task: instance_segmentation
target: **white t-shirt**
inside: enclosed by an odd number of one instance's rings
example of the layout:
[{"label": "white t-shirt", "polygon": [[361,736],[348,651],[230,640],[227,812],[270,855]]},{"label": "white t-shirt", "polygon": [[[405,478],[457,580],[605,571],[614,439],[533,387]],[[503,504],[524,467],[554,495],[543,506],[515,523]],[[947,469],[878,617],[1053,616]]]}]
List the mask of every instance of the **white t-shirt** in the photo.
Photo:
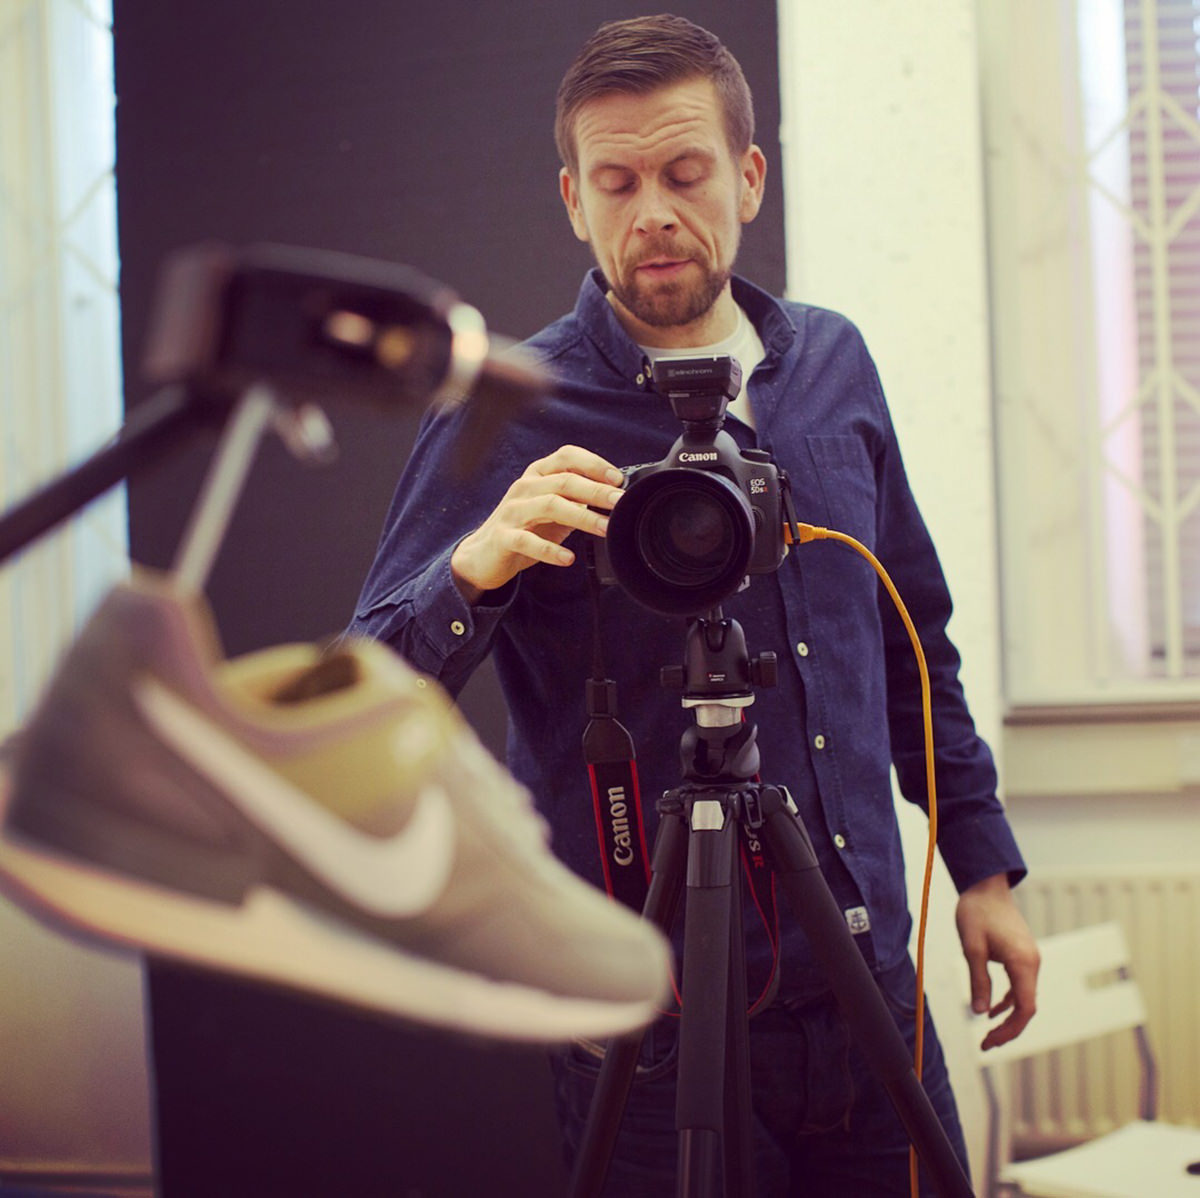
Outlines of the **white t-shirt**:
[{"label": "white t-shirt", "polygon": [[727,413],[736,417],[751,428],[755,427],[747,392],[748,381],[755,368],[764,357],[764,348],[755,328],[740,305],[736,305],[737,323],[734,331],[728,337],[710,345],[681,348],[663,348],[644,345],[639,346],[653,364],[659,360],[727,355],[734,357],[742,367],[742,384],[740,394],[728,404]]}]

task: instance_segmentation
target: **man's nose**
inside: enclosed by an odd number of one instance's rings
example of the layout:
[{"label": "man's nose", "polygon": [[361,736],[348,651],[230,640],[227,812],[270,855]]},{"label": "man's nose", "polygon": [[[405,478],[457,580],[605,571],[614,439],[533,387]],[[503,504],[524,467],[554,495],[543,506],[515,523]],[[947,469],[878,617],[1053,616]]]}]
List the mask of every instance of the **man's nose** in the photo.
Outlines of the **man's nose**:
[{"label": "man's nose", "polygon": [[648,183],[639,190],[637,209],[635,213],[635,226],[639,232],[654,233],[675,227],[676,219],[674,209],[666,190],[658,183]]}]

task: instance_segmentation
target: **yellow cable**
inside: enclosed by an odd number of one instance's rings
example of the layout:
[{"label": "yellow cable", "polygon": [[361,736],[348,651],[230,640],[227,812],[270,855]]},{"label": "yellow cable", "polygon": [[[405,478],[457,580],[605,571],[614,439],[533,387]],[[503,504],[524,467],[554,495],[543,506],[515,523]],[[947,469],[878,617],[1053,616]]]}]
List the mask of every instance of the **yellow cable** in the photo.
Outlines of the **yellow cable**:
[{"label": "yellow cable", "polygon": [[[932,876],[938,829],[938,824],[931,699],[931,689],[925,656],[915,627],[897,590],[882,564],[866,547],[852,537],[837,531],[798,522],[799,539],[802,544],[816,540],[832,540],[848,545],[869,561],[887,590],[909,635],[920,672],[928,801],[929,829],[918,925],[916,972],[916,1017],[914,1067],[918,1083],[922,1079],[923,1059],[924,989],[923,985],[925,941]],[[910,1147],[910,1185],[913,1198],[918,1194],[916,1149]]]}]

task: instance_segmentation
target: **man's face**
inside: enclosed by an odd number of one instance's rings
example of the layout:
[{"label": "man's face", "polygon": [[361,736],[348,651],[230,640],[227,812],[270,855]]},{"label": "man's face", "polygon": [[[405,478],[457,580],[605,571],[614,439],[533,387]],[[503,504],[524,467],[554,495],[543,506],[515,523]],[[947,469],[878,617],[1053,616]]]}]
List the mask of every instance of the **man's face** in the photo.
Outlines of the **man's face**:
[{"label": "man's face", "polygon": [[736,161],[728,146],[719,98],[711,81],[701,78],[670,85],[647,95],[615,93],[592,100],[580,109],[574,126],[579,165],[574,176],[564,168],[560,176],[561,190],[576,236],[589,244],[611,288],[622,323],[642,343],[660,345],[704,344],[732,332],[733,308],[727,286],[739,244],[742,224],[754,219],[761,201],[765,172],[763,153],[754,145]]}]

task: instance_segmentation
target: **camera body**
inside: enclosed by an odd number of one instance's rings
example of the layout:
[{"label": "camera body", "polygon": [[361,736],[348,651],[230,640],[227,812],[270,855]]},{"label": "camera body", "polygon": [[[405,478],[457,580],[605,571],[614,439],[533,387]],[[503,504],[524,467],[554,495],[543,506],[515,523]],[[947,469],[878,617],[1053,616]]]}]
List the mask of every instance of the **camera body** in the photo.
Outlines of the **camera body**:
[{"label": "camera body", "polygon": [[641,604],[666,615],[702,615],[745,585],[750,575],[776,571],[786,551],[784,497],[787,480],[764,450],[742,450],[722,427],[727,404],[740,392],[741,367],[728,355],[704,358],[663,360],[653,366],[652,387],[668,397],[684,428],[662,461],[625,467],[625,494],[613,510],[606,538],[596,543],[596,565],[600,582],[619,585]]}]

